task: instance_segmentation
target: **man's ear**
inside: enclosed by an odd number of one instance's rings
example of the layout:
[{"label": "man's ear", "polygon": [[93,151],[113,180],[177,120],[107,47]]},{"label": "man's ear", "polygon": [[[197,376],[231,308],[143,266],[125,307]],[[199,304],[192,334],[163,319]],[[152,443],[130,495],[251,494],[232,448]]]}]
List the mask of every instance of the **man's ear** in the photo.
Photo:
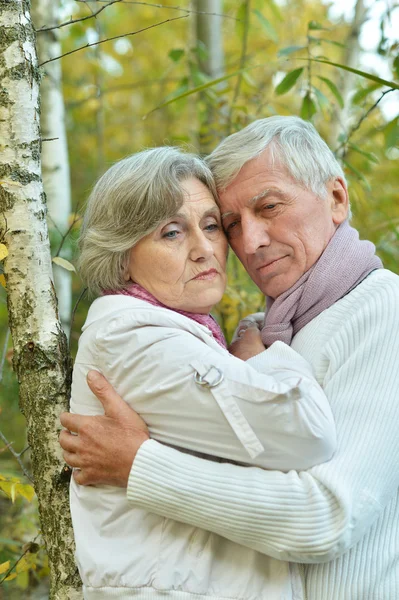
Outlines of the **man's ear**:
[{"label": "man's ear", "polygon": [[327,184],[329,194],[329,198],[331,202],[332,218],[334,224],[338,225],[345,221],[348,216],[349,208],[349,195],[345,181],[339,176]]}]

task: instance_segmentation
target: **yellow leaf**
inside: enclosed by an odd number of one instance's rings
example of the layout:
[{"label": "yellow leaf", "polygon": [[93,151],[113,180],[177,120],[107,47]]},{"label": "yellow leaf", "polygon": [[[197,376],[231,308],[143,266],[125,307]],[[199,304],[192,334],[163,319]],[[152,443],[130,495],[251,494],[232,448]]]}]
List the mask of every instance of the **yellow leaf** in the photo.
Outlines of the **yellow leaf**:
[{"label": "yellow leaf", "polygon": [[16,566],[16,572],[19,573],[29,570],[29,569],[31,565],[31,561],[26,558],[28,557],[24,556],[23,556]]},{"label": "yellow leaf", "polygon": [[54,263],[69,271],[73,271],[76,272],[75,267],[68,261],[67,260],[60,257],[54,257],[52,260]]},{"label": "yellow leaf", "polygon": [[16,497],[16,487],[17,487],[16,483],[13,483],[11,486],[10,493],[11,499],[14,504]]},{"label": "yellow leaf", "polygon": [[2,574],[8,571],[10,567],[10,561],[3,562],[5,563],[0,564],[0,574]]},{"label": "yellow leaf", "polygon": [[4,186],[7,185],[17,187],[23,187],[23,185],[19,182],[11,180],[0,180],[0,185]]},{"label": "yellow leaf", "polygon": [[17,574],[16,573],[12,573],[4,580],[6,581],[10,581],[16,578],[17,576]]},{"label": "yellow leaf", "polygon": [[22,496],[28,500],[30,502],[31,502],[35,495],[35,491],[32,485],[28,484],[20,484],[18,485],[17,486],[17,492]]},{"label": "yellow leaf", "polygon": [[5,276],[2,274],[0,274],[0,283],[5,289],[6,287],[6,283]]},{"label": "yellow leaf", "polygon": [[8,250],[4,243],[0,243],[0,261],[7,257],[8,255]]},{"label": "yellow leaf", "polygon": [[29,573],[28,571],[25,571],[18,573],[16,584],[20,590],[25,590],[28,588],[29,582]]}]

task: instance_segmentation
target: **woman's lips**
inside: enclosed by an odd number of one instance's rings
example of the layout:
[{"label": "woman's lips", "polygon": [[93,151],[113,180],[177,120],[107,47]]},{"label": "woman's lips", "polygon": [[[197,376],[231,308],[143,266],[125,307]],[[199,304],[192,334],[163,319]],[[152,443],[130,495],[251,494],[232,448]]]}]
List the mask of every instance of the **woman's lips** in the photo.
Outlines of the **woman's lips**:
[{"label": "woman's lips", "polygon": [[209,269],[211,270],[204,271],[200,273],[192,279],[197,280],[211,280],[215,278],[218,274],[218,271],[215,269]]}]

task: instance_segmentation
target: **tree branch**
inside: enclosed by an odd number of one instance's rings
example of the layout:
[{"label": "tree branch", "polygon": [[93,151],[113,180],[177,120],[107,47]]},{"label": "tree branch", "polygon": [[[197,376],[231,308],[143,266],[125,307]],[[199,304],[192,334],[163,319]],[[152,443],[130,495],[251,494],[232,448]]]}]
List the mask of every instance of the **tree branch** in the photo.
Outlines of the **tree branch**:
[{"label": "tree branch", "polygon": [[35,537],[32,542],[31,541],[28,545],[26,549],[23,553],[14,564],[13,564],[0,581],[0,585],[3,583],[16,567],[18,564],[22,559],[31,549],[31,545],[35,543],[40,534],[40,531]]},{"label": "tree branch", "polygon": [[3,375],[3,369],[4,367],[8,344],[10,335],[10,330],[8,326],[6,333],[5,339],[2,356],[0,366],[0,382],[2,381]]},{"label": "tree branch", "polygon": [[[57,257],[61,251],[62,248],[65,241],[72,229],[75,224],[82,219],[82,215],[77,215],[73,220],[71,224],[66,232],[63,236],[61,240],[60,244],[54,256]],[[78,206],[77,209],[78,211]]]},{"label": "tree branch", "polygon": [[91,18],[95,17],[104,10],[113,4],[122,2],[124,0],[111,0],[104,6],[95,12],[90,15],[83,17],[75,19],[70,19],[69,21],[65,22],[59,24],[54,26],[42,27],[36,30],[36,33],[55,30],[55,29],[59,29],[68,25],[84,21]]},{"label": "tree branch", "polygon": [[[12,442],[8,442],[8,441],[2,432],[0,430],[0,437],[4,443],[6,447],[11,453],[17,461],[18,462],[20,467],[24,474],[31,482],[33,485],[34,481],[33,478],[27,470],[21,459],[21,454],[23,453],[16,453],[12,446]],[[22,452],[25,452],[26,448],[25,450]]]},{"label": "tree branch", "polygon": [[[88,288],[84,288],[80,294],[77,301],[76,302],[72,312],[71,319],[70,328],[72,334],[72,329],[74,322],[75,314],[79,304],[84,297],[86,293]],[[70,335],[69,344],[69,350],[71,349],[72,335]]]},{"label": "tree branch", "polygon": [[124,34],[105,39],[106,40],[100,40],[97,42],[89,43],[76,49],[70,51],[66,53],[43,62],[38,65],[40,67],[51,62],[72,54],[84,49],[121,38],[138,34],[145,31],[159,26],[163,24],[177,20],[183,19],[188,17],[188,15],[183,15],[183,16],[172,18],[152,25],[133,32],[131,32]]},{"label": "tree branch", "polygon": [[[240,21],[240,19],[224,13],[217,13],[202,11],[198,11],[177,6],[169,6],[157,3],[151,3],[142,1],[130,0],[121,0],[123,4],[143,5],[158,8],[162,8],[184,12],[188,15],[191,14],[201,14],[205,15],[218,16],[222,17],[236,21]],[[83,3],[87,2],[87,0],[74,0],[77,2]],[[103,2],[108,0],[97,0],[98,3]]]},{"label": "tree branch", "polygon": [[346,152],[346,146],[351,138],[355,132],[359,130],[363,122],[378,105],[385,96],[389,93],[395,91],[399,91],[392,88],[384,91],[380,96],[368,110],[363,113],[363,114],[359,119],[357,123],[352,126],[348,133],[346,137],[336,149],[333,154],[338,155],[341,149],[343,149],[342,156],[339,158],[345,158]]}]

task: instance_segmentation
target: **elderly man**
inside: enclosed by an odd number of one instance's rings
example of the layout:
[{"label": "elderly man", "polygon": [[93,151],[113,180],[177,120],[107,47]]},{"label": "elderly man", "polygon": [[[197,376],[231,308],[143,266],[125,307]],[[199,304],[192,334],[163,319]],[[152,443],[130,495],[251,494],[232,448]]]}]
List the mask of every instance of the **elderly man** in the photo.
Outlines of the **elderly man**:
[{"label": "elderly man", "polygon": [[[399,438],[397,434],[399,381],[399,277],[381,268],[371,243],[359,241],[357,232],[347,224],[348,196],[344,175],[330,150],[309,123],[294,117],[273,117],[255,122],[222,142],[208,158],[218,186],[224,228],[232,247],[255,283],[267,296],[267,312],[261,335],[266,347],[278,339],[290,345],[311,363],[316,377],[330,401],[337,424],[338,450],[329,462],[306,471],[284,473],[203,460],[150,440],[144,423],[120,398],[100,375],[92,373],[87,380],[105,407],[105,417],[85,417],[63,414],[62,424],[79,435],[60,434],[66,461],[82,469],[74,473],[77,481],[83,485],[100,483],[127,486],[127,496],[134,505],[154,513],[202,528],[275,558],[299,563],[308,600],[397,600],[399,596]],[[247,343],[245,336],[233,344],[232,351],[239,345]]]}]

